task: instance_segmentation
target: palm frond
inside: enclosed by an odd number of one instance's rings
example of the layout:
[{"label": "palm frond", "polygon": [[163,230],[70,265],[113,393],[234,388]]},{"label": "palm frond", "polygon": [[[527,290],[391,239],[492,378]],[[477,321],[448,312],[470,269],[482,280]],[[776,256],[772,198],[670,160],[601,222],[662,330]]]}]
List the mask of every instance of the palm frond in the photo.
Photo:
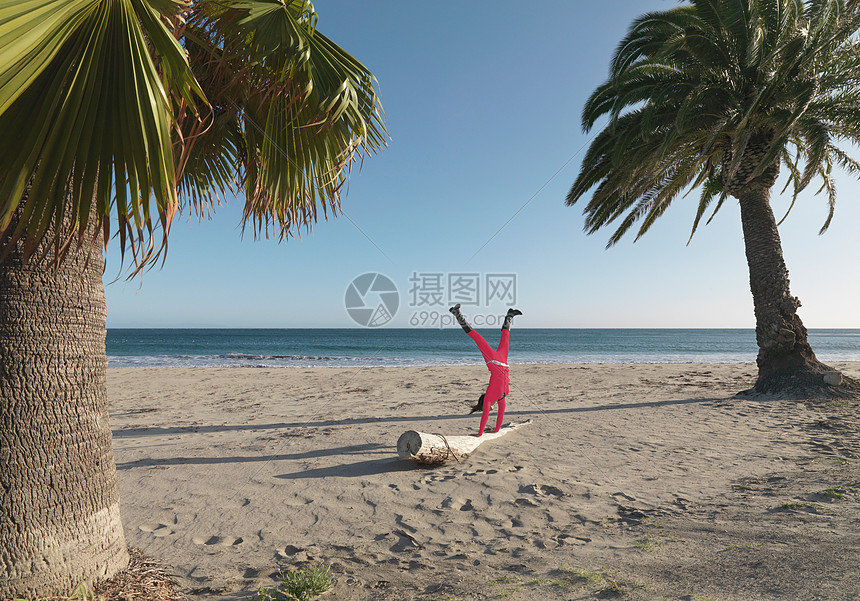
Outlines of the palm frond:
[{"label": "palm frond", "polygon": [[[310,2],[283,3],[276,0],[225,1],[195,13],[197,19],[191,22],[195,36],[209,38],[212,55],[207,59],[215,81],[225,81],[232,92],[219,102],[227,112],[235,112],[242,139],[230,146],[240,152],[243,165],[239,182],[247,195],[242,223],[252,225],[255,234],[267,233],[272,225],[282,238],[309,228],[320,217],[339,212],[341,190],[351,165],[363,155],[378,152],[386,143],[387,133],[382,123],[382,112],[372,74],[362,64],[316,29],[316,15]],[[198,197],[208,193],[203,186],[197,191]]]},{"label": "palm frond", "polygon": [[[73,235],[81,242],[91,218],[108,237],[112,203],[123,254],[129,248],[137,265],[142,265],[165,246],[170,223],[178,205],[170,140],[171,119],[166,85],[188,100],[199,92],[180,47],[161,22],[159,14],[148,1],[25,0],[0,6],[0,31],[6,32],[21,26],[21,10],[47,11],[49,26],[35,26],[21,37],[15,57],[0,64],[0,130],[5,131],[0,147],[0,228],[13,242],[25,236],[24,255],[32,254],[50,223],[70,225],[56,228],[54,249],[57,260]],[[28,184],[29,192],[15,230],[9,233],[10,220]],[[162,229],[161,241],[153,240],[156,227]],[[160,56],[159,67],[153,62],[153,54]],[[172,4],[162,1],[159,6],[169,8]]]},{"label": "palm frond", "polygon": [[53,245],[57,261],[73,238],[80,242],[94,219],[107,244],[114,227],[122,254],[131,253],[137,272],[165,249],[171,221],[184,203],[203,216],[231,190],[246,190],[245,223],[254,223],[255,233],[275,223],[283,238],[338,210],[341,191],[353,163],[385,146],[387,138],[374,78],[366,67],[316,29],[317,16],[310,1],[267,0],[0,0],[0,131],[0,233],[5,243],[26,239],[25,253],[33,251],[51,223],[59,226]]},{"label": "palm frond", "polygon": [[[636,223],[640,223],[637,238],[646,232],[672,201],[702,187],[691,235],[696,232],[706,212],[714,207],[708,223],[730,195],[738,195],[747,185],[772,185],[777,169],[779,164],[787,165],[794,201],[813,179],[821,178],[830,209],[824,230],[831,220],[836,196],[831,171],[834,164],[856,174],[859,163],[835,145],[840,142],[860,143],[860,0],[690,0],[690,4],[665,11],[648,13],[635,20],[613,56],[609,77],[589,98],[582,112],[583,128],[587,131],[604,115],[610,120],[590,145],[565,202],[570,206],[591,190],[592,197],[584,208],[589,234],[611,223],[617,224],[608,244],[613,245]],[[798,151],[793,155],[786,149],[791,144]]]},{"label": "palm frond", "polygon": [[[726,196],[724,193],[721,174],[715,171],[714,173],[710,174],[701,186],[701,192],[695,218],[687,244],[689,245],[697,230],[699,224],[707,209],[716,197],[720,196],[717,210]],[[716,213],[716,208],[711,217]]]}]

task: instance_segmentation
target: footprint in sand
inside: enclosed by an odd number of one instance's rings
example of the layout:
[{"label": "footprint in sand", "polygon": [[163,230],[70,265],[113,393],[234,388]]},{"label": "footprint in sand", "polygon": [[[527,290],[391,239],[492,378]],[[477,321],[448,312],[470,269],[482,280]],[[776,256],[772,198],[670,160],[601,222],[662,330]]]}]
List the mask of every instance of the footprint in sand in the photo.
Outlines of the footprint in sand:
[{"label": "footprint in sand", "polygon": [[242,579],[256,579],[260,574],[262,570],[253,568],[243,568],[245,569],[239,568],[242,572]]},{"label": "footprint in sand", "polygon": [[539,506],[539,500],[546,497],[551,496],[559,499],[567,495],[565,492],[558,488],[553,486],[541,484],[532,484],[528,485],[521,485],[518,492],[534,495],[535,499],[527,498],[523,497],[514,499],[513,503],[522,507],[526,506],[535,507]]},{"label": "footprint in sand", "polygon": [[558,498],[565,496],[565,492],[558,488],[550,485],[540,484],[531,484],[529,485],[520,486],[519,491],[521,493],[527,493],[539,496],[554,496]]},{"label": "footprint in sand", "polygon": [[532,543],[535,547],[541,550],[553,550],[559,546],[558,542],[552,539],[535,538]]},{"label": "footprint in sand", "polygon": [[530,499],[526,498],[517,498],[512,502],[516,505],[523,507],[538,507],[539,505],[538,503]]},{"label": "footprint in sand", "polygon": [[616,497],[620,497],[627,500],[632,502],[636,501],[636,498],[624,493],[620,491],[618,492],[613,493],[609,496]]},{"label": "footprint in sand", "polygon": [[278,559],[286,559],[295,562],[309,561],[310,557],[305,549],[289,544],[288,544],[275,550],[275,554]]},{"label": "footprint in sand", "polygon": [[452,508],[457,509],[461,511],[470,511],[475,509],[470,499],[456,498],[448,497],[442,502],[441,506],[446,509]]},{"label": "footprint in sand", "polygon": [[197,536],[192,538],[192,542],[198,545],[202,545],[209,546],[213,545],[230,546],[235,546],[240,545],[244,540],[240,537],[228,536],[224,537],[216,536]]},{"label": "footprint in sand", "polygon": [[403,531],[395,531],[391,533],[397,536],[397,541],[388,549],[393,552],[398,553],[409,551],[411,552],[422,548],[415,538]]},{"label": "footprint in sand", "polygon": [[139,530],[150,533],[156,537],[165,537],[174,534],[174,532],[168,525],[159,523],[146,523],[138,526]]}]

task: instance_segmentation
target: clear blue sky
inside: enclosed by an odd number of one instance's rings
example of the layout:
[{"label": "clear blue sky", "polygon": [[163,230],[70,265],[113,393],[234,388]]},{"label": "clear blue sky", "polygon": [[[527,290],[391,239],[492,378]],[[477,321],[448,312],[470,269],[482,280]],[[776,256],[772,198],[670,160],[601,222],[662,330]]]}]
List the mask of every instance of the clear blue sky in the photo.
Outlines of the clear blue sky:
[{"label": "clear blue sky", "polygon": [[[402,0],[317,0],[318,28],[366,64],[377,77],[391,141],[389,147],[354,170],[343,200],[344,216],[316,224],[312,231],[285,243],[240,235],[243,198],[233,199],[202,223],[187,211],[173,225],[166,264],[134,280],[116,279],[120,267],[115,247],[109,250],[105,277],[109,327],[353,327],[344,307],[344,294],[352,278],[367,271],[387,274],[400,290],[400,308],[390,327],[406,327],[417,308],[409,306],[411,274],[516,273],[520,327],[755,327],[737,205],[732,201],[686,245],[695,210],[695,195],[677,201],[638,243],[626,240],[609,250],[603,250],[610,231],[584,235],[581,207],[567,208],[563,200],[578,171],[586,136],[579,127],[583,101],[606,77],[609,58],[632,20],[643,12],[675,6],[670,0],[552,1],[407,2]],[[837,177],[839,200],[833,224],[824,236],[816,235],[826,216],[826,199],[808,192],[780,229],[793,292],[803,303],[800,313],[807,327],[860,327],[858,312],[860,237],[860,184],[842,172]],[[467,309],[466,314],[503,311],[502,304]],[[781,217],[788,199],[773,198],[775,212]]]}]

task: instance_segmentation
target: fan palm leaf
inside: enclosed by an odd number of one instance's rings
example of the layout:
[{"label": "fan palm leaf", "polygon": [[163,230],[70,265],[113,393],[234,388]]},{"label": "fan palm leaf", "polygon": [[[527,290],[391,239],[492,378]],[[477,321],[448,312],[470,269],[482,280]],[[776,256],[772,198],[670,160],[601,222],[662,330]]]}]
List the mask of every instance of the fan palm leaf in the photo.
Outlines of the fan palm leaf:
[{"label": "fan palm leaf", "polygon": [[339,210],[341,190],[353,161],[383,148],[387,137],[373,77],[367,68],[316,29],[316,15],[311,2],[270,0],[181,1],[177,0],[0,0],[0,128],[7,134],[0,143],[0,231],[4,236],[4,248],[23,238],[27,257],[52,225],[54,256],[60,260],[71,241],[81,244],[93,219],[106,244],[115,226],[123,255],[130,251],[138,271],[166,248],[171,220],[184,206],[203,216],[231,192],[245,192],[244,219],[258,234],[273,225],[284,238]]},{"label": "fan palm leaf", "polygon": [[[162,14],[145,0],[92,1],[25,0],[0,4],[0,36],[18,35],[12,52],[0,52],[0,127],[6,134],[0,142],[0,231],[6,231],[28,185],[28,195],[15,230],[7,233],[13,242],[26,234],[25,255],[31,253],[50,225],[55,224],[55,251],[57,256],[76,233],[81,239],[92,216],[109,236],[109,223],[105,218],[113,206],[123,249],[128,239],[140,240],[141,257],[148,257],[153,229],[152,205],[165,232],[177,208],[170,138],[171,121],[167,89],[188,100],[200,91],[186,64],[181,47],[161,23]],[[182,3],[161,1],[157,6],[174,14],[182,9]],[[54,17],[40,22],[41,11]],[[152,55],[160,57],[157,66]]]}]

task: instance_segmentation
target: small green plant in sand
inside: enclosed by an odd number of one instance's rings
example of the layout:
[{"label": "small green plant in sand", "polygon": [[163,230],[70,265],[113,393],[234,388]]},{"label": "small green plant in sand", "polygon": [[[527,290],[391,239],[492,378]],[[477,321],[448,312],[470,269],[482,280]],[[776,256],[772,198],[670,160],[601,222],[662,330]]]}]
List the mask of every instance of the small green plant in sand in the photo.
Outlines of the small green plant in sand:
[{"label": "small green plant in sand", "polygon": [[569,568],[560,564],[556,571],[574,575],[575,582],[587,584],[594,584],[601,581],[603,577],[600,573],[584,570],[580,568]]},{"label": "small green plant in sand", "polygon": [[599,593],[603,596],[616,595],[622,595],[626,592],[635,589],[645,588],[646,584],[630,579],[622,578],[617,571],[609,571],[604,568],[601,576],[605,584]]},{"label": "small green plant in sand", "polygon": [[792,502],[784,503],[776,508],[780,510],[788,510],[799,511],[810,510],[816,513],[827,513],[825,507],[817,503],[807,502]]},{"label": "small green plant in sand", "polygon": [[521,585],[523,582],[522,578],[515,576],[502,576],[490,580],[490,583],[494,585],[510,585],[505,590],[494,593],[494,598],[505,598],[516,592],[521,590]]},{"label": "small green plant in sand", "polygon": [[279,575],[281,581],[278,588],[272,591],[265,587],[260,587],[257,597],[257,601],[307,601],[329,590],[333,580],[329,568],[319,564],[315,564],[304,570],[296,570],[283,573]]},{"label": "small green plant in sand", "polygon": [[654,548],[659,546],[660,542],[650,536],[646,535],[644,538],[633,543],[633,546],[637,548],[642,551],[646,551]]},{"label": "small green plant in sand", "polygon": [[567,582],[561,579],[537,578],[524,582],[525,585],[535,586],[548,585],[555,586],[561,588],[565,588],[569,586]]},{"label": "small green plant in sand", "polygon": [[583,570],[578,568],[573,569],[573,573],[578,581],[588,584],[595,584],[601,581],[602,577],[600,573]]},{"label": "small green plant in sand", "polygon": [[818,495],[828,497],[834,500],[842,500],[847,499],[850,494],[860,492],[860,481],[856,481],[849,483],[829,488],[815,493]]},{"label": "small green plant in sand", "polygon": [[[602,597],[624,594],[628,591],[645,587],[646,585],[631,579],[623,578],[617,571],[613,571],[603,568],[599,571],[589,571],[578,568],[570,568],[560,565],[556,571],[571,575],[572,579],[559,578],[554,580],[544,579],[539,582],[543,584],[549,584],[562,588],[566,588],[576,585],[583,585],[600,586],[598,593]],[[537,584],[538,580],[527,584]]]},{"label": "small green plant in sand", "polygon": [[833,487],[825,490],[819,491],[814,494],[827,497],[833,500],[843,500],[847,498],[845,491],[842,487]]}]

